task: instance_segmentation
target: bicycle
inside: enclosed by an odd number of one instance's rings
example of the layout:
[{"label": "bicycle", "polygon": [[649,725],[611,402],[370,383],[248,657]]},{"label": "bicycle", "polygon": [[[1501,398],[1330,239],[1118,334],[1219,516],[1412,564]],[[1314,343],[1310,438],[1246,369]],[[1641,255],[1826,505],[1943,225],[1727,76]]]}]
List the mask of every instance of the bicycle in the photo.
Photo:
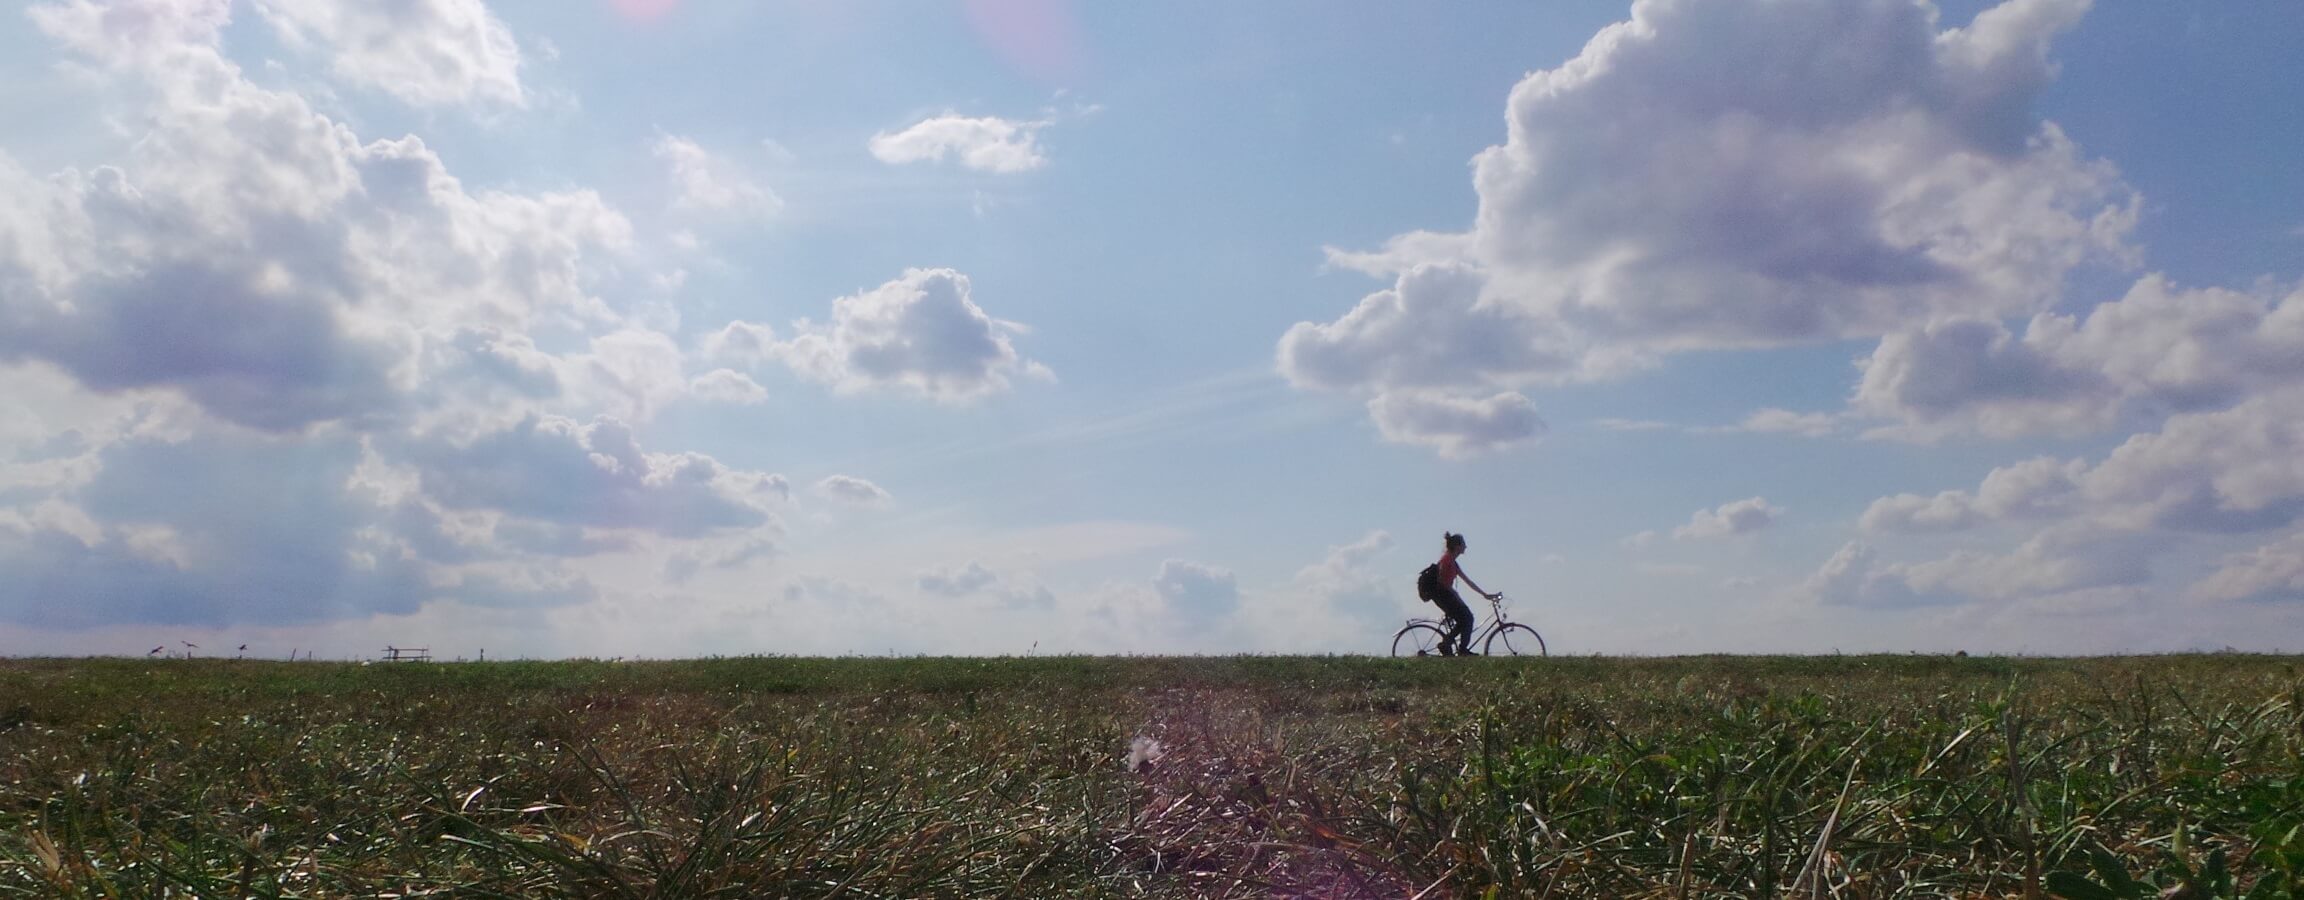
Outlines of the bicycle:
[{"label": "bicycle", "polygon": [[[1487,625],[1475,636],[1482,647],[1483,655],[1547,656],[1548,652],[1542,636],[1532,626],[1509,621],[1504,612],[1503,595],[1499,594],[1490,600],[1491,612]],[[1392,655],[1396,657],[1445,655],[1439,649],[1448,635],[1448,623],[1445,619],[1411,618],[1395,635],[1392,642]]]}]

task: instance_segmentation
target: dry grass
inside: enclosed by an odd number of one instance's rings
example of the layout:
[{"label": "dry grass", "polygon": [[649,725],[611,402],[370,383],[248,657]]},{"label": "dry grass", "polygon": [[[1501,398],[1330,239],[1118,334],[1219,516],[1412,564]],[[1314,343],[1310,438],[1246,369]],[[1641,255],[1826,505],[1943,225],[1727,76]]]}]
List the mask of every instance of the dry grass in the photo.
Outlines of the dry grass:
[{"label": "dry grass", "polygon": [[[0,663],[0,897],[1986,897],[2295,897],[2304,850],[2304,686],[2288,658],[2201,656],[2029,661],[1903,657],[1478,660],[1394,660],[1353,658],[729,660],[353,666],[215,661],[20,661]],[[1158,760],[1131,771],[1123,760],[1138,737],[1159,743]]]}]

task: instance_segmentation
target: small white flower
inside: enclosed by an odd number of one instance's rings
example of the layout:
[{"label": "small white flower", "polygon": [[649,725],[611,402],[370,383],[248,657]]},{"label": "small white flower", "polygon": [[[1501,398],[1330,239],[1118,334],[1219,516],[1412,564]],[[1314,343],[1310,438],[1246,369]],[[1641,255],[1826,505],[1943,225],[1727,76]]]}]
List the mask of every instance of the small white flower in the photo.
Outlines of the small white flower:
[{"label": "small white flower", "polygon": [[1127,769],[1134,772],[1144,772],[1157,763],[1166,752],[1157,740],[1144,736],[1138,736],[1132,740],[1125,762]]}]

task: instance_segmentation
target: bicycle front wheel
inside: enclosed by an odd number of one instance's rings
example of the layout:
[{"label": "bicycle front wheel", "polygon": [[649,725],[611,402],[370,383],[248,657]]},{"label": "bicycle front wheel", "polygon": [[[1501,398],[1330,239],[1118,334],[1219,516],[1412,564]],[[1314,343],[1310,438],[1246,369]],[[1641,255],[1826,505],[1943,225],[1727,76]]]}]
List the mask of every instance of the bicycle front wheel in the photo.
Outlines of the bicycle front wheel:
[{"label": "bicycle front wheel", "polygon": [[1438,655],[1445,636],[1441,628],[1430,623],[1412,622],[1397,632],[1392,642],[1392,655],[1396,657],[1414,657]]},{"label": "bicycle front wheel", "polygon": [[1543,639],[1537,631],[1531,627],[1520,623],[1507,623],[1496,630],[1487,640],[1484,647],[1485,655],[1532,656],[1547,656],[1548,652]]}]

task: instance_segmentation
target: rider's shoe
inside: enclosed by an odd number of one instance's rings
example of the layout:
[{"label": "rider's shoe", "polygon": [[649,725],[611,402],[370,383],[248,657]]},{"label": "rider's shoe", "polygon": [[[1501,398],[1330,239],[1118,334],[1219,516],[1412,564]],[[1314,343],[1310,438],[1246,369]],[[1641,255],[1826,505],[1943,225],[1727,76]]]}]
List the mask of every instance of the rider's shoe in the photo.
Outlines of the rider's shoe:
[{"label": "rider's shoe", "polygon": [[1464,648],[1456,651],[1455,655],[1462,657],[1472,657],[1482,655],[1468,648]]}]

